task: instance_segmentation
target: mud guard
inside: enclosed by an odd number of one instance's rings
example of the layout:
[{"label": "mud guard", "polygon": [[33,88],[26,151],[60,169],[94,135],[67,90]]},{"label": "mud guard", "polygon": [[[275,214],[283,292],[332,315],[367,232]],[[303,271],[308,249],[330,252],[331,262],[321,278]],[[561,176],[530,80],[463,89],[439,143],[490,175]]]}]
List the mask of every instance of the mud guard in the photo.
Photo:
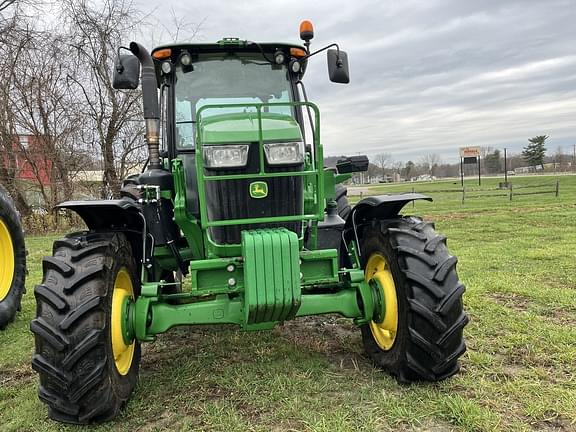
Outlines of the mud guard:
[{"label": "mud guard", "polygon": [[353,224],[357,225],[377,217],[380,219],[387,219],[396,217],[405,205],[410,202],[417,200],[433,201],[431,197],[416,193],[404,193],[402,194],[396,194],[373,196],[365,198],[358,202],[352,209],[345,223],[345,229],[351,228]]},{"label": "mud guard", "polygon": [[124,229],[131,230],[142,231],[144,227],[144,223],[141,210],[141,206],[134,201],[129,199],[120,199],[118,200],[84,201],[68,201],[58,204],[55,208],[62,209],[68,209],[73,211],[79,215],[84,221],[90,230],[98,230],[109,229],[120,230]]}]

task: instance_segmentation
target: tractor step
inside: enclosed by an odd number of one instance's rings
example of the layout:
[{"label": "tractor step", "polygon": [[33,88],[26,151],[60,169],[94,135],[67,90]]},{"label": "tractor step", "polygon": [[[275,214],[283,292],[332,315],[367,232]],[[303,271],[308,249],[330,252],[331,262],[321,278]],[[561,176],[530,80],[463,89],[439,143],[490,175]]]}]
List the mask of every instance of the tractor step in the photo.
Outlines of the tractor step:
[{"label": "tractor step", "polygon": [[297,235],[293,232],[284,228],[273,228],[242,231],[242,251],[244,262],[244,307],[245,323],[249,325],[261,323],[276,323],[294,318],[301,304],[299,249],[299,243]]}]

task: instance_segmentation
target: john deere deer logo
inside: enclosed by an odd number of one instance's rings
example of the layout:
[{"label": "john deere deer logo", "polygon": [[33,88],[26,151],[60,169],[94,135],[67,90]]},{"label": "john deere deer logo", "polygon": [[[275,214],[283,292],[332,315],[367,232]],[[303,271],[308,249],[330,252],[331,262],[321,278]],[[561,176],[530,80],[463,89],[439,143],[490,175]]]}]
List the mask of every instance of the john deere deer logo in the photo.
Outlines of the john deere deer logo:
[{"label": "john deere deer logo", "polygon": [[266,182],[258,181],[250,183],[250,189],[249,187],[250,195],[251,197],[257,199],[263,198],[267,197],[268,193],[268,186]]}]

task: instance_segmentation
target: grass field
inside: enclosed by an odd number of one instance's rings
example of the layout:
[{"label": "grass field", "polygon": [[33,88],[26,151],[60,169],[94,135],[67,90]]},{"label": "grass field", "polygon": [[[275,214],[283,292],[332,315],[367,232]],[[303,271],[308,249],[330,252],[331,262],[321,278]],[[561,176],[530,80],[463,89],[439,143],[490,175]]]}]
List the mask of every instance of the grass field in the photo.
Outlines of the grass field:
[{"label": "grass field", "polygon": [[[461,204],[459,194],[432,192],[435,203],[420,202],[404,211],[434,220],[438,230],[448,236],[451,252],[459,257],[458,274],[467,287],[464,301],[471,320],[465,331],[469,351],[462,357],[462,372],[455,377],[441,384],[403,386],[371,366],[362,353],[359,333],[350,322],[333,316],[310,318],[287,323],[271,332],[242,333],[230,328],[180,328],[158,338],[157,342],[144,346],[139,387],[121,418],[93,430],[122,430],[313,431],[380,430],[465,431],[520,430],[576,432],[576,176],[560,177],[560,195],[557,199],[553,194],[517,196],[512,203],[505,197],[481,197]],[[0,335],[0,429],[5,430],[84,430],[76,427],[67,427],[48,421],[45,407],[36,397],[37,375],[29,368],[34,340],[27,327],[34,314],[33,286],[41,280],[41,257],[50,253],[53,236],[27,238],[30,272],[22,310],[15,323]],[[436,191],[459,187],[451,182],[369,187],[368,194],[418,190]],[[554,177],[512,177],[515,186],[556,182]],[[486,179],[483,186],[495,187],[497,179]]]}]

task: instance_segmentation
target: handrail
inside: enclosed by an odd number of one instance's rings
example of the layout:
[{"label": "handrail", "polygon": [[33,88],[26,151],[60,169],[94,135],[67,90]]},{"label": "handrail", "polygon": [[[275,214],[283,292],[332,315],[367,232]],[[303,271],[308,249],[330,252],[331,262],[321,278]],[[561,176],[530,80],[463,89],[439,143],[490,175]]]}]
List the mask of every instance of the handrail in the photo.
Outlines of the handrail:
[{"label": "handrail", "polygon": [[[196,131],[196,171],[200,203],[206,203],[206,190],[205,181],[217,181],[251,179],[257,180],[263,178],[286,177],[294,176],[305,177],[311,180],[317,196],[314,214],[290,215],[281,215],[270,217],[257,217],[246,219],[224,220],[208,220],[207,205],[200,205],[200,223],[203,228],[219,226],[241,225],[249,223],[288,222],[311,220],[322,221],[324,217],[323,149],[320,140],[320,115],[318,107],[313,102],[296,102],[250,103],[226,104],[210,104],[200,107],[196,113],[197,126]],[[258,121],[259,169],[257,173],[248,174],[244,173],[221,175],[204,175],[204,164],[202,134],[205,123],[207,119],[202,117],[203,113],[210,109],[229,109],[231,108],[255,108]],[[285,106],[296,107],[308,106],[314,111],[315,125],[313,136],[313,156],[311,169],[305,169],[300,171],[280,172],[266,172],[265,166],[264,143],[264,132],[262,127],[263,107]]]}]

